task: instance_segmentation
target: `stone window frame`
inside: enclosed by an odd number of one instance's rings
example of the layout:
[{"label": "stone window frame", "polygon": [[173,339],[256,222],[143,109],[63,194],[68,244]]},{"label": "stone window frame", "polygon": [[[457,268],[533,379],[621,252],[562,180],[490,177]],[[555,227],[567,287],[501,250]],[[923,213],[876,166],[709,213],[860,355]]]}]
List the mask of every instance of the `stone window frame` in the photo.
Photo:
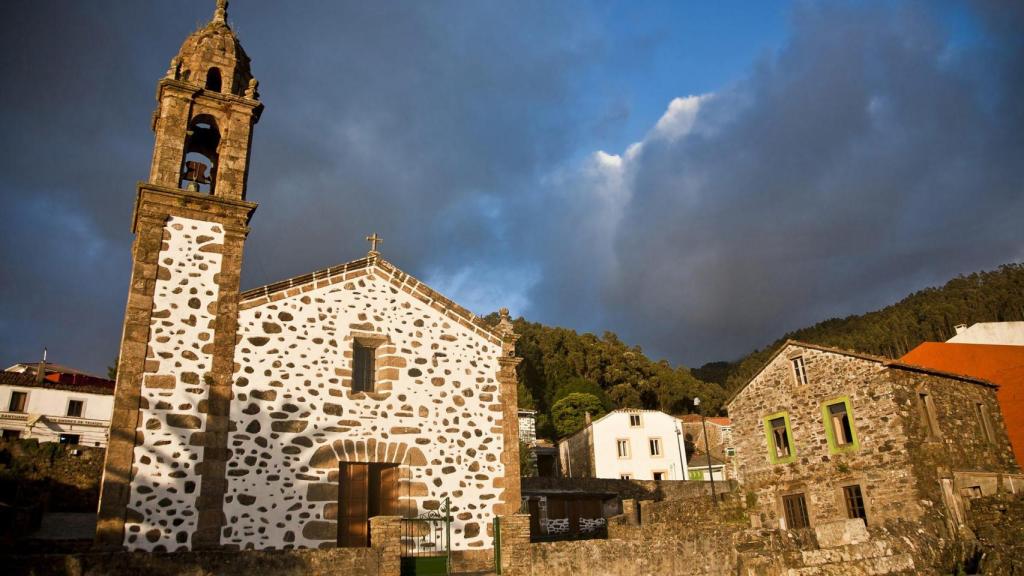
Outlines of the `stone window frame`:
[{"label": "stone window frame", "polygon": [[987,404],[983,402],[979,402],[975,401],[975,410],[982,436],[988,444],[996,444],[996,437],[991,418],[991,412]]},{"label": "stone window frame", "polygon": [[[70,417],[85,418],[85,414],[87,403],[87,399],[83,398],[78,398],[68,397],[67,400],[64,411],[65,417]],[[79,402],[81,405],[78,416],[73,416],[70,414],[71,402]]]},{"label": "stone window frame", "polygon": [[[631,447],[631,443],[630,439],[626,438],[617,438],[616,441],[618,459],[622,460],[631,459],[632,452]],[[626,450],[624,455],[622,455],[622,451],[618,449],[620,448],[621,443],[625,443]]]},{"label": "stone window frame", "polygon": [[[806,487],[802,486],[798,488],[795,487],[779,493],[776,500],[777,510],[778,517],[780,521],[780,528],[788,530],[801,530],[812,529],[816,524],[813,503],[809,492]],[[785,510],[785,505],[784,501],[786,497],[798,495],[803,497],[804,506],[807,517],[808,526],[805,528],[794,528],[789,526]]]},{"label": "stone window frame", "polygon": [[915,390],[915,403],[919,418],[921,418],[921,426],[925,434],[925,441],[932,442],[937,442],[942,440],[942,433],[939,427],[937,414],[932,393],[928,388],[920,387]]},{"label": "stone window frame", "polygon": [[[781,411],[765,416],[763,419],[765,437],[767,444],[770,463],[774,465],[794,463],[797,453],[795,439],[793,435],[792,427],[788,411]],[[789,455],[784,457],[779,457],[774,440],[774,436],[770,421],[783,417],[789,444]]]},{"label": "stone window frame", "polygon": [[648,443],[649,451],[657,445],[657,454],[653,453],[649,454],[651,458],[664,458],[664,443],[662,437],[648,437]]},{"label": "stone window frame", "polygon": [[867,482],[865,478],[859,476],[851,478],[844,478],[835,485],[834,493],[838,504],[837,509],[843,513],[843,518],[850,519],[845,490],[848,487],[855,486],[859,487],[865,515],[867,518],[863,519],[866,527],[870,525],[868,519],[873,518],[873,513],[870,499],[866,488]]},{"label": "stone window frame", "polygon": [[[341,386],[347,389],[347,396],[352,399],[370,399],[383,400],[389,398],[394,382],[398,381],[398,371],[388,359],[393,358],[397,350],[389,335],[381,332],[353,331],[348,334],[344,341],[345,366],[347,374],[342,379]],[[354,347],[357,343],[362,346],[374,349],[374,391],[353,391],[354,379],[354,364],[355,360]]]},{"label": "stone window frame", "polygon": [[[858,451],[860,449],[859,438],[854,418],[854,413],[851,400],[848,395],[843,395],[822,402],[821,409],[826,435],[829,454],[834,455]],[[848,420],[850,424],[851,442],[843,445],[838,445],[836,434],[830,412],[830,407],[841,403],[845,405]]]}]

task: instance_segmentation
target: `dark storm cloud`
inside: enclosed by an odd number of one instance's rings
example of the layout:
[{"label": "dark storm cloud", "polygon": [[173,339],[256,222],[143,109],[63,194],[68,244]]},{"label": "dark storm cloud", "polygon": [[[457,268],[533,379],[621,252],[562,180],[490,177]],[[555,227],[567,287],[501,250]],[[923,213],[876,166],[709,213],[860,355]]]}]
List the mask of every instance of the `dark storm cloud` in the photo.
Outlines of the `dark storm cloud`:
[{"label": "dark storm cloud", "polygon": [[[679,138],[664,137],[656,128],[632,157],[622,159],[621,219],[602,231],[614,239],[611,251],[592,258],[597,268],[614,270],[589,301],[604,322],[661,355],[690,362],[733,357],[774,340],[785,332],[830,317],[881,307],[914,290],[960,274],[1024,258],[1024,135],[1021,28],[1020,9],[998,4],[1000,16],[979,10],[986,41],[966,48],[950,41],[937,21],[918,6],[803,4],[794,11],[791,40],[778,55],[760,63],[747,79],[702,101],[692,131]],[[589,312],[570,298],[560,298],[561,313],[582,322]],[[562,280],[550,272],[537,290],[536,303]],[[620,171],[599,168],[597,160],[586,167],[606,183]],[[593,191],[594,178],[584,173],[575,185]]]},{"label": "dark storm cloud", "polygon": [[[255,131],[248,197],[260,203],[246,249],[243,286],[250,287],[359,257],[366,249],[362,236],[378,231],[386,257],[483,314],[503,303],[537,321],[594,331],[613,330],[660,356],[692,363],[738,355],[791,329],[831,316],[874,308],[957,273],[987,268],[1024,256],[1019,229],[1024,216],[1024,61],[1021,37],[1024,20],[1018,3],[989,1],[970,6],[979,37],[953,42],[925,4],[801,4],[793,13],[790,38],[779,52],[756,63],[742,80],[700,100],[678,100],[640,145],[618,155],[597,154],[579,162],[581,142],[626,121],[633,103],[587,80],[589,70],[616,53],[590,5],[560,2],[279,2],[232,2],[231,20],[253,62],[266,110]],[[0,170],[0,206],[5,217],[0,263],[0,360],[34,359],[45,344],[60,361],[99,371],[116,353],[129,273],[133,182],[146,178],[153,143],[149,127],[155,84],[187,33],[210,18],[213,2],[16,2],[7,4],[0,43]],[[595,111],[580,102],[620,104]]]},{"label": "dark storm cloud", "polygon": [[[252,286],[346,261],[366,253],[362,238],[373,230],[385,236],[384,254],[414,274],[501,259],[508,249],[491,200],[513,195],[564,155],[575,131],[574,119],[562,111],[572,94],[575,71],[587,65],[588,44],[595,39],[582,8],[571,3],[425,2],[232,2],[230,20],[251,57],[267,109],[255,132],[248,196],[260,203],[247,246],[243,285]],[[130,263],[128,228],[136,181],[146,178],[153,141],[149,126],[156,83],[186,35],[212,15],[211,2],[20,2],[6,6],[0,58],[4,128],[0,140],[4,178],[0,185],[5,222],[0,289],[0,356],[4,362],[36,358],[44,344],[59,361],[100,371],[116,354]]]}]

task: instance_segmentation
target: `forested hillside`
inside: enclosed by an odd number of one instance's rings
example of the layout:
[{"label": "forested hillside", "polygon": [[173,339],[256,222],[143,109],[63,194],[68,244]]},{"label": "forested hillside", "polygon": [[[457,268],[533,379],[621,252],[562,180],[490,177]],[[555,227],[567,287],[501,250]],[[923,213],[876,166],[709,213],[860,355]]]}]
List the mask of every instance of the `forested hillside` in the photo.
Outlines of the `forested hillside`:
[{"label": "forested hillside", "polygon": [[[570,329],[546,326],[521,319],[514,320],[515,332],[520,335],[516,350],[523,360],[519,370],[519,407],[538,410],[538,435],[553,438],[570,434],[578,428],[582,411],[589,411],[597,417],[614,408],[627,407],[657,409],[672,413],[692,412],[692,397],[699,396],[711,414],[716,412],[725,398],[720,385],[706,383],[697,379],[684,367],[673,367],[666,361],[655,362],[645,356],[638,346],[631,347],[621,342],[615,334],[608,332],[600,337],[588,333],[580,334]],[[490,325],[497,322],[497,314],[484,318]],[[592,406],[584,396],[596,397],[596,403]]]},{"label": "forested hillside", "polygon": [[[520,319],[514,321],[516,332],[521,335],[517,348],[521,358],[519,395],[520,407],[538,410],[538,434],[552,439],[572,433],[582,425],[582,413],[589,411],[596,417],[616,407],[638,407],[680,413],[693,411],[692,398],[699,395],[708,414],[717,412],[729,393],[748,379],[787,338],[896,358],[925,340],[945,340],[955,333],[954,325],[988,321],[1024,320],[1024,264],[1009,264],[995,270],[955,278],[942,287],[921,290],[888,307],[870,313],[829,320],[786,334],[770,345],[733,362],[713,362],[693,370],[651,360],[637,346],[629,347],[609,331],[600,337],[563,328],[550,327]],[[484,318],[491,325],[498,323],[497,313]]]},{"label": "forested hillside", "polygon": [[786,334],[767,347],[753,352],[733,363],[710,363],[692,371],[696,377],[721,384],[729,393],[747,381],[788,338],[893,358],[901,356],[924,341],[943,341],[955,335],[955,325],[991,321],[1024,321],[1024,264],[1007,264],[994,271],[976,273],[955,278],[939,288],[930,288],[914,293],[898,302],[875,312],[832,319]]}]

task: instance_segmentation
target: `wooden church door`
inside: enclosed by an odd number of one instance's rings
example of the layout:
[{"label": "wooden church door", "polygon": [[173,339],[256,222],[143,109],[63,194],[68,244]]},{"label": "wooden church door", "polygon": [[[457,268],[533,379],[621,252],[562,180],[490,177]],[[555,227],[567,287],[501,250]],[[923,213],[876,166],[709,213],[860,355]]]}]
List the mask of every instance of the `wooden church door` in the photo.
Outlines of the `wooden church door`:
[{"label": "wooden church door", "polygon": [[366,547],[370,545],[369,518],[381,515],[398,515],[398,467],[394,465],[386,465],[371,463],[358,463],[340,462],[339,467],[338,547]]}]

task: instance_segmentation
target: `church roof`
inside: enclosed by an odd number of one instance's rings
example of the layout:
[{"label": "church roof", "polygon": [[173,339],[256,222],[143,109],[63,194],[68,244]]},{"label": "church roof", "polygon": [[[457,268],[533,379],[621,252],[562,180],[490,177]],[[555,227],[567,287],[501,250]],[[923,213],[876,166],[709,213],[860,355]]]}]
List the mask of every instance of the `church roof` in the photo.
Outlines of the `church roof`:
[{"label": "church roof", "polygon": [[241,292],[239,299],[239,309],[252,308],[370,273],[388,282],[471,331],[499,345],[502,341],[502,333],[498,328],[487,325],[482,319],[414,277],[402,271],[391,263],[376,255],[372,255],[331,267]]}]

